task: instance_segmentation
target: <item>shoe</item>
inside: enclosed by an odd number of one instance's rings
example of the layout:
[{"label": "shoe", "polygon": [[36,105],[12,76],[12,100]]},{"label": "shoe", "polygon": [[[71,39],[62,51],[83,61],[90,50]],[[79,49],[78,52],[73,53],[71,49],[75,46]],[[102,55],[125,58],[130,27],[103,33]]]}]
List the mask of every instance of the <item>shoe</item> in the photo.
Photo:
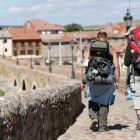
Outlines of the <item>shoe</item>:
[{"label": "shoe", "polygon": [[91,124],[90,127],[91,130],[96,130],[96,124],[98,124],[98,119],[93,119]]},{"label": "shoe", "polygon": [[99,128],[99,132],[102,132],[109,131],[109,128],[107,127],[103,128]]},{"label": "shoe", "polygon": [[139,130],[140,130],[140,120],[138,120],[138,123],[136,129]]}]

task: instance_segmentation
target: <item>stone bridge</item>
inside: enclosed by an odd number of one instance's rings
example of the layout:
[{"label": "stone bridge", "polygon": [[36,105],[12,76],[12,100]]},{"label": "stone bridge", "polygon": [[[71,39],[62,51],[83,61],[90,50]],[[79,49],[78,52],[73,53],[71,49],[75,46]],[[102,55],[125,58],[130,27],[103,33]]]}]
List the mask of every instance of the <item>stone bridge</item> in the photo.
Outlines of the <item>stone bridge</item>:
[{"label": "stone bridge", "polygon": [[[22,89],[22,91],[18,93],[14,93],[9,96],[1,96],[0,101],[0,139],[5,140],[7,139],[12,140],[41,140],[39,139],[46,140],[51,140],[56,139],[60,134],[64,133],[69,126],[73,124],[73,118],[79,110],[81,106],[81,93],[80,82],[77,80],[72,80],[66,76],[57,74],[58,73],[63,70],[64,71],[63,67],[58,69],[56,66],[57,72],[54,65],[54,73],[48,73],[47,70],[48,68],[44,66],[40,66],[41,69],[39,69],[39,66],[34,66],[34,69],[30,69],[28,65],[27,66],[17,65],[14,63],[0,58],[0,72],[3,78],[7,79],[12,82],[14,87],[14,83]],[[69,68],[65,70],[71,71]]]}]

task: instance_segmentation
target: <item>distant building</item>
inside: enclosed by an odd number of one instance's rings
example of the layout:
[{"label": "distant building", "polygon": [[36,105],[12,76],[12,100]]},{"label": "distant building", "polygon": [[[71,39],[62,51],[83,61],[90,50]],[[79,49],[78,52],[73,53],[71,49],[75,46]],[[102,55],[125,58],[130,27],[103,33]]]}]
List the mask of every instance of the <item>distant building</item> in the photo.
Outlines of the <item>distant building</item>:
[{"label": "distant building", "polygon": [[[103,27],[102,26],[101,31],[104,31],[110,33],[114,33],[114,34],[118,33],[122,33],[122,35],[125,31],[126,33],[126,27],[125,27],[123,22],[119,22],[115,24],[111,23],[109,23]],[[131,27],[136,27],[133,23]]]},{"label": "distant building", "polygon": [[13,28],[21,28],[23,26],[16,26],[4,25],[0,25],[0,30],[5,30]]},{"label": "distant building", "polygon": [[9,33],[8,31],[2,31],[1,29],[0,34],[0,54],[3,55],[8,56],[12,56],[12,37]]},{"label": "distant building", "polygon": [[56,34],[63,33],[65,29],[65,28],[62,27],[57,25],[56,23],[55,25],[45,21],[38,19],[34,19],[36,20],[31,20],[26,22],[23,26],[22,28],[25,29],[36,29],[36,31],[40,34]]},{"label": "distant building", "polygon": [[[44,57],[48,60],[49,59],[49,55],[48,42],[52,43],[51,44],[51,52],[50,57],[51,55],[51,61],[58,63],[60,62],[60,56],[61,58],[61,62],[63,63],[65,61],[71,61],[72,57],[71,49],[70,45],[70,41],[74,39],[73,38],[69,36],[64,36],[66,35],[62,36],[61,34],[54,34],[50,35],[40,35],[42,39],[42,57]],[[76,55],[76,47],[74,47],[73,53],[74,59],[75,62],[77,58]]]},{"label": "distant building", "polygon": [[[35,29],[21,29],[15,28],[17,29],[10,29],[7,31],[11,34],[12,38],[12,56],[16,57],[18,55],[19,58],[29,58],[31,57],[31,53],[32,53],[33,58],[36,58],[41,57],[41,38],[38,33],[37,33]],[[31,46],[33,47],[32,52],[31,52],[30,47]],[[18,49],[17,47],[18,45]]]}]

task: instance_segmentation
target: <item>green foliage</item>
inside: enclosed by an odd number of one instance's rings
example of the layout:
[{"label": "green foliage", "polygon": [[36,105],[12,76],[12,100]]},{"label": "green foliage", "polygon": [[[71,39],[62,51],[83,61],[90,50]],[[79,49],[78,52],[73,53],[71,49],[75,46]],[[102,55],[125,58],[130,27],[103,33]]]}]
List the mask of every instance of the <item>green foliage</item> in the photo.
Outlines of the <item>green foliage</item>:
[{"label": "green foliage", "polygon": [[[51,61],[51,65],[54,65],[53,61],[52,63]],[[49,65],[49,63],[45,63],[45,65]]]},{"label": "green foliage", "polygon": [[65,32],[69,32],[80,31],[80,28],[83,32],[83,28],[80,24],[72,23],[73,24],[69,24],[63,27],[67,28],[66,29]]},{"label": "green foliage", "polygon": [[0,91],[0,96],[5,96],[5,91]]}]

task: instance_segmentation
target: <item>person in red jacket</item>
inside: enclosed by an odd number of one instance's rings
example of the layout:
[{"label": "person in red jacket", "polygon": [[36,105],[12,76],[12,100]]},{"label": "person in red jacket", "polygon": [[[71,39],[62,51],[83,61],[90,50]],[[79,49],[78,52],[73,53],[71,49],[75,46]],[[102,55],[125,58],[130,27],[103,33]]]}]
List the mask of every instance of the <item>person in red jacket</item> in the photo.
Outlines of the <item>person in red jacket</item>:
[{"label": "person in red jacket", "polygon": [[[134,108],[136,111],[138,122],[136,129],[139,130],[140,130],[140,71],[139,69],[135,69],[134,67],[135,82],[134,84],[133,78],[133,74],[131,72],[130,81],[130,86],[132,95],[132,99],[134,104]],[[131,64],[131,46],[129,41],[125,53],[124,65],[125,64],[126,66],[130,66]],[[131,41],[131,36],[130,32],[135,28],[130,28],[127,33],[124,34],[125,37],[129,38],[130,42]]]}]

